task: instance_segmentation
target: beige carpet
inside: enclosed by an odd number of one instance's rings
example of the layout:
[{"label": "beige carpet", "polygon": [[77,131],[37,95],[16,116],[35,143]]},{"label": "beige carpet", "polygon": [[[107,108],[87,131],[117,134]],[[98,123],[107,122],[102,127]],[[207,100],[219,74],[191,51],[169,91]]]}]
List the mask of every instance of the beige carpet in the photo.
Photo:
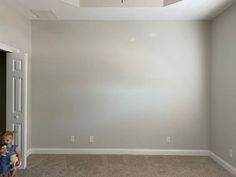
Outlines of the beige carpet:
[{"label": "beige carpet", "polygon": [[116,155],[31,155],[28,159],[28,168],[25,170],[17,170],[17,177],[234,177],[226,171],[220,166],[208,157],[199,157],[165,156],[138,156]]}]

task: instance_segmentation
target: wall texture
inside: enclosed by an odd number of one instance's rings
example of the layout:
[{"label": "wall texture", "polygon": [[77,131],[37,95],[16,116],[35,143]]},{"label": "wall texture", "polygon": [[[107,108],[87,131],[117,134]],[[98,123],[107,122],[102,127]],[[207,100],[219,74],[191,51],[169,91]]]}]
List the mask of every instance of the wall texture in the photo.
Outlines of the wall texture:
[{"label": "wall texture", "polygon": [[[32,148],[144,148],[209,149],[209,70],[208,66],[210,37],[210,24],[206,22],[143,22],[75,21],[32,21],[32,28]],[[89,135],[95,135],[95,143],[89,143]],[[70,143],[69,139],[71,135],[75,135],[75,144]],[[166,136],[172,136],[171,143],[166,143]]]},{"label": "wall texture", "polygon": [[23,52],[27,52],[28,53],[30,52],[31,44],[31,24],[30,20],[27,19],[21,15],[17,13],[14,9],[10,8],[5,4],[1,0],[0,5],[0,17],[1,15],[0,22],[0,42],[19,49]]},{"label": "wall texture", "polygon": [[[236,5],[234,5],[213,21],[213,49],[212,72],[212,105],[211,132],[211,150],[225,160],[235,167],[236,167],[236,143],[235,139],[236,135],[236,68],[235,70],[236,63],[236,37],[235,33],[236,29]],[[232,149],[234,154],[233,158],[230,158],[229,153],[229,149]]]},{"label": "wall texture", "polygon": [[[0,4],[0,42],[16,48],[21,50],[22,53],[28,53],[30,57],[31,51],[31,24],[30,20],[27,19],[19,14],[13,9],[8,7],[5,3],[1,1]],[[30,148],[31,144],[31,110],[31,90],[31,82],[30,71],[31,73],[30,66],[30,59],[29,61],[29,79],[28,92],[29,90],[28,101],[29,105],[28,106],[28,133],[28,148]]]}]

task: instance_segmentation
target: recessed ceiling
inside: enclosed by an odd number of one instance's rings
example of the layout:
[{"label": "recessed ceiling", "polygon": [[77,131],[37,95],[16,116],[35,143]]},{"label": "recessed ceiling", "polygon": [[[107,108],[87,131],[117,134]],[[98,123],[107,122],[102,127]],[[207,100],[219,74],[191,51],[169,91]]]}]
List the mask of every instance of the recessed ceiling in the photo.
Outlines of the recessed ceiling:
[{"label": "recessed ceiling", "polygon": [[53,12],[58,20],[209,20],[215,17],[219,14],[225,9],[235,3],[235,0],[1,0],[10,6],[14,8],[24,15],[30,19],[41,20],[50,20],[53,18],[42,17],[36,15],[32,12],[38,11]]},{"label": "recessed ceiling", "polygon": [[80,0],[61,0],[61,1],[69,4],[77,7],[80,7]]},{"label": "recessed ceiling", "polygon": [[[164,1],[167,1],[165,0],[80,0],[80,7],[112,7],[110,8],[115,7],[163,7]],[[177,0],[177,2],[180,1],[182,0]]]},{"label": "recessed ceiling", "polygon": [[57,19],[56,15],[55,14],[52,10],[31,10],[31,11],[37,18],[46,19]]}]

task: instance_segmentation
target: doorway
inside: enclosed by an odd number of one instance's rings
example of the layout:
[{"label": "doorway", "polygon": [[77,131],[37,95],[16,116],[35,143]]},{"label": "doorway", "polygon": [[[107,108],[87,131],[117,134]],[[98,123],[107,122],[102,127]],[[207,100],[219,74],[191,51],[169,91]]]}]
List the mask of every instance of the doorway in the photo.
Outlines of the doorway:
[{"label": "doorway", "polygon": [[1,50],[0,51],[0,132],[5,131],[6,131],[6,52]]},{"label": "doorway", "polygon": [[28,59],[28,55],[25,53],[21,53],[20,50],[2,43],[0,41],[0,131],[6,131],[4,130],[14,131],[14,144],[18,145],[21,150],[22,164],[21,168],[26,168],[27,162],[27,97],[27,93]]}]

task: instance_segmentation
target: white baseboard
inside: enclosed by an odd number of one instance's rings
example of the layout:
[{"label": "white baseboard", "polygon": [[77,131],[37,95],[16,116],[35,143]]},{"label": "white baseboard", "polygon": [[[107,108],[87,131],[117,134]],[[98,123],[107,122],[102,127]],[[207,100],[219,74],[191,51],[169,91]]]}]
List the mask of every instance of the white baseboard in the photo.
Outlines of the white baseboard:
[{"label": "white baseboard", "polygon": [[27,157],[32,154],[32,149],[28,149],[27,152]]},{"label": "white baseboard", "polygon": [[236,168],[231,165],[215,154],[216,153],[211,152],[210,155],[211,158],[227,170],[235,176],[236,176]]},{"label": "white baseboard", "polygon": [[208,150],[188,150],[166,149],[139,149],[110,149],[90,148],[80,148],[76,149],[70,148],[33,148],[28,152],[31,154],[99,154],[128,155],[171,155],[190,156],[208,156],[210,155],[210,151]]}]

